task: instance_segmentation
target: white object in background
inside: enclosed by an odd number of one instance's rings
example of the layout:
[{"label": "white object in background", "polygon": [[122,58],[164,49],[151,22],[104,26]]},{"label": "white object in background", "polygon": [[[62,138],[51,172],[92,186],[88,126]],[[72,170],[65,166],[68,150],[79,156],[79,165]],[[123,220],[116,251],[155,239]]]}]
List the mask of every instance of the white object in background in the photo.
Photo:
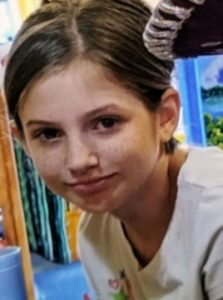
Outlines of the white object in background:
[{"label": "white object in background", "polygon": [[11,31],[11,24],[9,16],[9,12],[8,5],[7,1],[0,1],[0,43],[5,42],[6,42],[7,38],[6,37],[6,33],[10,31]]},{"label": "white object in background", "polygon": [[154,9],[157,4],[158,4],[159,0],[143,0],[147,3]]},{"label": "white object in background", "polygon": [[16,34],[20,27],[22,23],[22,21],[19,7],[18,0],[7,0],[8,2],[9,10],[10,14],[10,18],[12,26],[12,30],[14,34]]},{"label": "white object in background", "polygon": [[18,4],[18,0],[0,0],[0,43],[2,43],[6,42],[9,38],[13,38],[19,29],[21,25],[22,21]]}]

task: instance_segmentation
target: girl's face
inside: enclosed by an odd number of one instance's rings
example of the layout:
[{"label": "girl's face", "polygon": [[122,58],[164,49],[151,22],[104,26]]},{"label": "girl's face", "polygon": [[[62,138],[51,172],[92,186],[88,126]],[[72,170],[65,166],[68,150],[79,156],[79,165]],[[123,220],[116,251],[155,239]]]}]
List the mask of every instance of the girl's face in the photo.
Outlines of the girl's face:
[{"label": "girl's face", "polygon": [[24,131],[22,142],[25,148],[33,160],[37,169],[49,188],[66,199],[76,204],[84,210],[95,212],[111,212],[129,204],[131,200],[136,200],[146,196],[150,186],[157,182],[159,176],[157,170],[161,165],[160,145],[166,138],[165,120],[161,108],[155,113],[149,112],[138,98],[104,76],[101,67],[85,62],[71,65],[66,70],[43,77],[33,84],[25,93],[21,102],[19,112]]}]

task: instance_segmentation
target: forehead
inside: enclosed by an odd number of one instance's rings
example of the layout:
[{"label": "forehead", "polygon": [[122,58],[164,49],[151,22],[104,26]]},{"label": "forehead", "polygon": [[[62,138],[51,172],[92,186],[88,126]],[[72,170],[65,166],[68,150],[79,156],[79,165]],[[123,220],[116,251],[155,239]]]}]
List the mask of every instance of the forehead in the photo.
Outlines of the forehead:
[{"label": "forehead", "polygon": [[57,108],[60,112],[68,110],[77,111],[96,109],[96,108],[109,103],[117,104],[124,107],[139,106],[143,107],[144,105],[140,99],[124,88],[107,72],[99,65],[94,64],[90,62],[82,61],[80,62],[71,64],[64,69],[59,71],[49,72],[45,74],[37,80],[25,91],[20,109],[20,113],[28,110],[29,114],[46,113],[46,110],[55,112]]}]

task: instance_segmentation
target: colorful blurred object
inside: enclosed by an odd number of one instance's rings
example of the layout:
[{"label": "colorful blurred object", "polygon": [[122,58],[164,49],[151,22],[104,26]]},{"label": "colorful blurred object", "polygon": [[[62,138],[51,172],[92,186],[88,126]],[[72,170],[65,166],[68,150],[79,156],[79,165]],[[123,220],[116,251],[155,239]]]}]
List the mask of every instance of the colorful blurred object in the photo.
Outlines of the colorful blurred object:
[{"label": "colorful blurred object", "polygon": [[183,109],[184,127],[187,143],[202,146],[209,146],[214,145],[222,148],[223,142],[223,64],[223,54],[217,55],[200,56],[192,58],[176,60],[176,65],[178,81],[178,88],[181,97]]}]

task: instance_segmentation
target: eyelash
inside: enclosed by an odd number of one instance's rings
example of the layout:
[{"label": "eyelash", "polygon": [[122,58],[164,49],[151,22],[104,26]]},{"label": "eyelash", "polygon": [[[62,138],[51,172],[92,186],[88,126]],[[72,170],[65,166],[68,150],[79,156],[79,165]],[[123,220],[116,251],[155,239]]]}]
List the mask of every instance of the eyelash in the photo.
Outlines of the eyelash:
[{"label": "eyelash", "polygon": [[[101,133],[107,133],[109,130],[109,132],[115,129],[116,125],[119,125],[117,124],[121,123],[121,119],[119,117],[115,116],[107,116],[103,117],[100,117],[93,121],[93,129],[94,131],[98,131]],[[53,142],[55,141],[62,136],[62,131],[56,128],[44,128],[34,132],[32,135],[33,139],[38,139],[44,142],[49,142],[47,141]],[[105,124],[102,123],[107,121],[112,122],[112,124],[110,124],[107,128]],[[47,137],[48,133],[51,137]],[[53,137],[52,137],[52,133],[53,133]],[[101,129],[100,127],[101,125]]]},{"label": "eyelash", "polygon": [[[94,130],[104,131],[108,132],[106,131],[111,130],[117,125],[121,122],[121,119],[116,116],[104,116],[106,117],[101,117],[97,118],[95,123],[94,126]],[[104,123],[104,126],[102,123],[107,121],[112,122],[111,126],[106,127]],[[104,128],[98,129],[97,127],[101,125]]]},{"label": "eyelash", "polygon": [[[55,128],[46,128],[42,129],[38,131],[33,133],[33,138],[36,139],[40,139],[44,141],[55,140],[57,140],[59,136],[60,138],[62,135],[62,134],[60,130]],[[57,136],[52,138],[47,137],[47,134],[50,134],[55,133],[53,134]]]}]

